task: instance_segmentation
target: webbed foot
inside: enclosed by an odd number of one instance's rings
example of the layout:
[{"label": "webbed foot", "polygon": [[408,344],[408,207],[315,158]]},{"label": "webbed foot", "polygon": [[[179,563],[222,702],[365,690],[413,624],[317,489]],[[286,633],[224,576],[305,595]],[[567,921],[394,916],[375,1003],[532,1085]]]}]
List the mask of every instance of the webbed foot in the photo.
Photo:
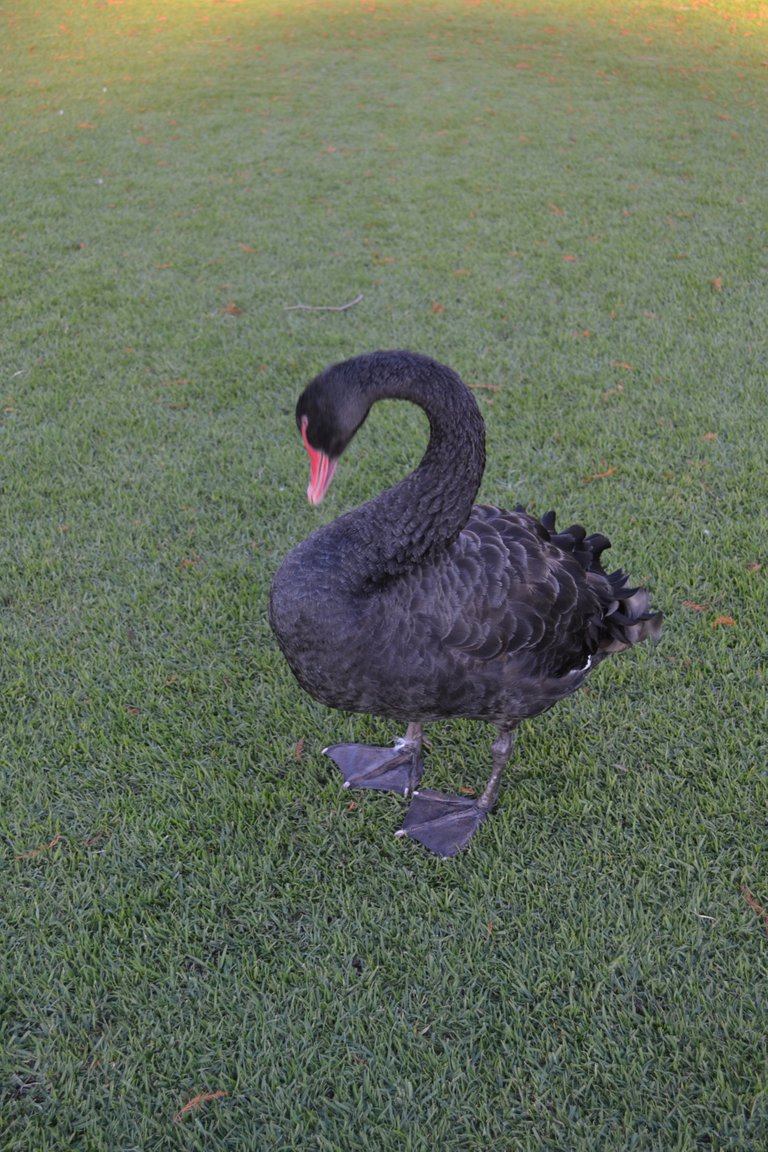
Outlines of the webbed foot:
[{"label": "webbed foot", "polygon": [[428,790],[416,791],[401,828],[395,836],[408,836],[418,841],[435,854],[442,857],[452,857],[468,845],[475,833],[487,816],[489,809],[472,798],[448,795]]},{"label": "webbed foot", "polygon": [[395,792],[409,797],[418,785],[424,770],[421,752],[421,740],[397,739],[392,748],[353,744],[339,744],[328,747],[324,751],[336,764],[344,776],[344,788],[365,788]]}]

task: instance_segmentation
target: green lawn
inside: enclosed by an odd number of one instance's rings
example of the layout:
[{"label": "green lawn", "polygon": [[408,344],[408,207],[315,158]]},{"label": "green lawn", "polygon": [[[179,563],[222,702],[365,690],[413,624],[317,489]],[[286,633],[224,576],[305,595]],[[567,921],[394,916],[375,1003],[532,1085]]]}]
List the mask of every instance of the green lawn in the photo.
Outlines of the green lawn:
[{"label": "green lawn", "polygon": [[[330,0],[9,1],[0,10],[0,408],[2,716],[0,742],[0,1152],[167,1152],[172,1149],[445,1152],[756,1150],[768,1146],[768,711],[766,704],[768,593],[768,11],[758,0],[685,4],[549,0],[485,3]],[[306,505],[307,463],[291,415],[298,391],[328,361],[392,345],[443,358],[473,385],[488,423],[489,459],[482,498],[579,520],[614,539],[612,559],[648,585],[667,618],[663,640],[602,666],[586,692],[526,726],[497,811],[465,855],[446,863],[393,836],[405,809],[399,797],[347,792],[320,750],[334,740],[386,741],[398,733],[382,720],[333,714],[302,695],[275,646],[265,618],[270,577],[287,550],[314,527],[395,480],[420,457],[426,426],[417,410],[380,404],[345,459],[321,511]],[[488,774],[491,728],[459,723],[433,728],[428,785],[477,788]],[[286,310],[297,303],[340,306],[362,295],[347,311]]]}]

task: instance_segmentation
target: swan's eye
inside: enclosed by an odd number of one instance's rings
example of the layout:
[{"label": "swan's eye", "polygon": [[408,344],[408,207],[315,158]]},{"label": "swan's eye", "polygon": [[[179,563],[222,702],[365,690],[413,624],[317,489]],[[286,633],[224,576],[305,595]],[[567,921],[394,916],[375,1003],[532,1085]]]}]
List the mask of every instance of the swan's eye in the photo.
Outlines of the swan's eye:
[{"label": "swan's eye", "polygon": [[308,422],[308,417],[304,414],[301,419],[301,432],[302,438],[305,448],[310,455],[315,451],[309,443],[307,434]]}]

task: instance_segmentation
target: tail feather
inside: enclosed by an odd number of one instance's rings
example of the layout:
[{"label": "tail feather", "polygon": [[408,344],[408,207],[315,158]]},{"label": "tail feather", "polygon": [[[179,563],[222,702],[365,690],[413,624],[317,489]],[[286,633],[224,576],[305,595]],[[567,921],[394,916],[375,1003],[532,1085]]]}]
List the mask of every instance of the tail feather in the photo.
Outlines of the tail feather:
[{"label": "tail feather", "polygon": [[603,619],[594,659],[595,663],[610,654],[623,651],[647,639],[658,640],[662,630],[663,614],[652,610],[648,591],[640,586],[631,587],[626,573],[621,568],[607,574],[602,566],[601,554],[612,546],[607,537],[599,533],[588,535],[581,525],[575,524],[559,532],[555,532],[555,513],[551,511],[542,516],[540,522],[553,544],[576,559],[587,573],[596,577],[591,583],[603,603]]},{"label": "tail feather", "polygon": [[606,613],[604,620],[605,635],[599,646],[599,652],[609,654],[626,650],[630,647],[647,639],[658,640],[662,632],[663,614],[652,610],[649,593],[643,588],[627,588],[628,577],[620,570],[608,578],[614,590],[614,596],[618,603],[615,609]]}]

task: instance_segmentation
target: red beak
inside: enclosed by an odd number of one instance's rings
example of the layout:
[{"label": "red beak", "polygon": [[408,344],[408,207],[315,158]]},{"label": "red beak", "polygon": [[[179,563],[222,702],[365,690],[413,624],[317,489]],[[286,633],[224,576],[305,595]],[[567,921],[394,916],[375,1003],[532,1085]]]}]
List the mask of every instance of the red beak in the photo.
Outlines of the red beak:
[{"label": "red beak", "polygon": [[308,501],[314,505],[319,505],[325,497],[335,471],[337,461],[319,450],[312,447],[308,441],[306,432],[307,420],[305,415],[302,419],[301,430],[303,442],[310,459],[310,481],[307,491]]}]

